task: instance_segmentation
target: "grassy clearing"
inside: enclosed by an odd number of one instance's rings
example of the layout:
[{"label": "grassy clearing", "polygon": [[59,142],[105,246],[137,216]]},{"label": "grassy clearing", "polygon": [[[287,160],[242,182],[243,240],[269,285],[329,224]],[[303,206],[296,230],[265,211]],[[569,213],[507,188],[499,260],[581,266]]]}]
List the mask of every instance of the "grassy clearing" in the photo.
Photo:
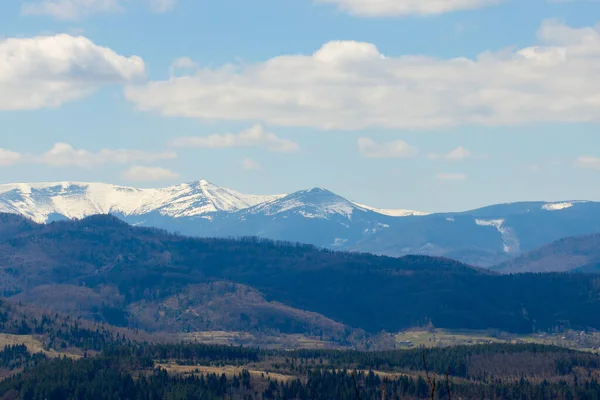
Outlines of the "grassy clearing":
[{"label": "grassy clearing", "polygon": [[583,351],[598,352],[600,349],[600,332],[589,332],[569,331],[558,333],[546,334],[517,335],[504,333],[498,334],[485,331],[456,331],[437,329],[431,330],[410,330],[398,333],[395,337],[397,347],[402,348],[420,347],[421,346],[429,348],[434,347],[499,343],[508,343],[512,344],[523,343],[532,343],[559,346]]},{"label": "grassy clearing", "polygon": [[287,375],[265,371],[241,367],[231,366],[216,367],[210,366],[185,366],[172,363],[166,364],[157,364],[156,368],[165,369],[167,372],[175,374],[215,374],[219,375],[224,374],[229,378],[241,374],[244,369],[248,370],[251,376],[256,378],[276,380],[276,381],[285,382],[293,381],[297,379],[297,377],[291,375]]},{"label": "grassy clearing", "polygon": [[205,344],[230,345],[243,345],[252,347],[256,346],[267,349],[281,350],[286,349],[341,349],[343,346],[330,342],[321,340],[303,335],[297,334],[263,335],[256,335],[246,332],[220,331],[205,331],[181,334],[179,338],[185,340]]},{"label": "grassy clearing", "polygon": [[438,329],[429,331],[423,330],[412,330],[399,333],[395,336],[396,342],[399,347],[437,347],[461,345],[476,344],[499,343],[506,343],[507,340],[493,337],[485,332],[467,331],[449,331]]},{"label": "grassy clearing", "polygon": [[47,350],[41,340],[32,335],[16,335],[0,333],[0,349],[6,346],[21,345],[25,345],[31,354],[43,353],[45,355],[50,358],[55,358],[65,356],[76,359],[81,357],[81,356],[69,353],[61,352],[57,352],[52,349]]}]

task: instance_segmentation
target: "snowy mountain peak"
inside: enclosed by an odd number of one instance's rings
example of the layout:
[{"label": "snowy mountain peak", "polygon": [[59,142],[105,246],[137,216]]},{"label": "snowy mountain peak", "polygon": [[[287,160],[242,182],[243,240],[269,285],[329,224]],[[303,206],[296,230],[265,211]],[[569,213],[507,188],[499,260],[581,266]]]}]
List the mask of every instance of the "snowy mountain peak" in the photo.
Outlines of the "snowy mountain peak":
[{"label": "snowy mountain peak", "polygon": [[196,217],[220,211],[235,211],[282,197],[273,196],[248,195],[214,185],[207,181],[200,181],[156,189],[142,189],[99,183],[61,182],[25,184],[26,183],[0,185],[0,211],[25,215],[37,222],[47,222],[52,215],[59,215],[68,218],[82,218],[90,215],[114,213],[130,216],[152,213],[173,217]]},{"label": "snowy mountain peak", "polygon": [[251,214],[263,214],[269,216],[279,215],[285,213],[290,213],[302,216],[306,218],[311,218],[328,219],[333,215],[340,215],[348,219],[352,219],[352,215],[356,210],[365,211],[365,209],[328,190],[319,188],[299,191],[273,201],[250,208],[247,212]]}]

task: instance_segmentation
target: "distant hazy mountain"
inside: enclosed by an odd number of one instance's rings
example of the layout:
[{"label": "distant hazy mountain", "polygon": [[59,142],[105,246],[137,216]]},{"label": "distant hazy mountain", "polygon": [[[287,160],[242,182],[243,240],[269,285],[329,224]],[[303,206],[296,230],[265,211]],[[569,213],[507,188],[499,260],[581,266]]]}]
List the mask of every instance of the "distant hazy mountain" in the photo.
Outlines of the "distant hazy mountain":
[{"label": "distant hazy mountain", "polygon": [[214,236],[225,237],[258,236],[279,240],[302,242],[333,249],[368,252],[394,256],[418,254],[448,257],[479,266],[489,266],[503,262],[561,238],[600,232],[600,203],[577,201],[553,202],[527,202],[495,205],[465,212],[429,214],[405,209],[389,210],[378,209],[348,200],[327,190],[318,188],[285,195],[249,195],[217,186],[205,180],[158,189],[141,189],[98,183],[72,183],[16,184],[0,185],[0,211],[25,215],[38,223],[110,213],[133,225],[157,227],[191,236]]},{"label": "distant hazy mountain", "polygon": [[449,257],[480,266],[488,266],[509,260],[521,254],[562,238],[600,232],[600,203],[594,202],[573,201],[552,203],[540,202],[527,202],[496,205],[459,213],[432,214],[428,216],[400,218],[387,229],[378,232],[364,241],[357,244],[356,249],[394,256],[406,254],[423,254]]},{"label": "distant hazy mountain", "polygon": [[598,272],[600,268],[600,234],[587,235],[565,238],[526,253],[512,260],[493,267],[494,271],[502,273],[523,273],[532,272],[536,273],[545,272],[566,272],[570,271],[581,272]]}]

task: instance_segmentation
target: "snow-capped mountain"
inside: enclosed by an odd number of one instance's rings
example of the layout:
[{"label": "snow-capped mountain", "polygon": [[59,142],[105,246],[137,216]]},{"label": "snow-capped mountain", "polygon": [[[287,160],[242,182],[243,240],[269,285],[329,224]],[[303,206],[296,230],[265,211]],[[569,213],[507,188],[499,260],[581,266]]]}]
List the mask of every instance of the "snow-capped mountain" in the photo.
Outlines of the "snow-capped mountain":
[{"label": "snow-capped mountain", "polygon": [[228,216],[224,223],[227,231],[235,231],[240,235],[256,235],[290,241],[309,243],[324,247],[341,248],[350,248],[353,244],[370,236],[380,230],[388,228],[393,217],[378,213],[348,200],[330,191],[319,188],[296,192],[284,197],[239,211]]},{"label": "snow-capped mountain", "polygon": [[379,209],[351,201],[327,190],[318,188],[296,192],[288,195],[250,195],[217,186],[203,180],[159,189],[141,189],[98,183],[81,183],[71,182],[0,185],[0,212],[16,213],[24,215],[40,223],[69,218],[82,218],[90,215],[112,213],[130,224],[156,227],[188,235],[229,237],[258,236],[273,239],[307,243],[335,249],[363,251],[395,256],[414,254],[443,256],[482,266],[495,264],[561,238],[600,232],[600,203],[579,201],[506,203],[464,212],[430,214],[402,209],[392,210]]},{"label": "snow-capped mountain", "polygon": [[97,214],[106,214],[111,213],[126,216],[136,216],[153,213],[175,218],[203,216],[222,211],[231,212],[276,199],[282,196],[270,196],[248,195],[214,185],[202,179],[201,181],[157,189],[139,189],[100,183],[85,183],[71,182],[0,185],[0,212],[18,213],[26,216],[37,222],[46,222],[54,216],[60,216],[71,219]]},{"label": "snow-capped mountain", "polygon": [[352,216],[355,211],[365,211],[365,208],[354,203],[325,189],[317,188],[308,190],[299,191],[292,194],[270,202],[262,203],[248,209],[241,213],[242,217],[249,214],[258,215],[275,216],[285,214],[287,218],[291,214],[298,215],[307,218],[313,218],[328,219],[332,216],[338,215],[351,220]]}]

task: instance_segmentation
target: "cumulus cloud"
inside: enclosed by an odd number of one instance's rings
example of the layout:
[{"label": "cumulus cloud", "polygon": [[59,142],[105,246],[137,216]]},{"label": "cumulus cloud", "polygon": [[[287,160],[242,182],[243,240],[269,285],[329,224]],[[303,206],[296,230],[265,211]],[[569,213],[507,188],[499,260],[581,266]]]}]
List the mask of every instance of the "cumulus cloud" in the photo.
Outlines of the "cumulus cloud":
[{"label": "cumulus cloud", "polygon": [[315,0],[321,3],[328,3],[336,5],[342,10],[355,15],[370,17],[382,17],[412,15],[432,15],[446,13],[454,11],[474,9],[493,4],[499,3],[501,0]]},{"label": "cumulus cloud", "polygon": [[406,143],[400,140],[383,143],[378,143],[371,139],[362,137],[364,138],[359,138],[357,142],[359,151],[365,158],[400,158],[411,157],[417,154],[417,150]]},{"label": "cumulus cloud", "polygon": [[64,34],[52,36],[44,36],[29,38],[12,38],[0,41],[0,110],[11,110],[34,109],[58,106],[65,102],[86,96],[103,85],[124,83],[145,77],[145,66],[143,60],[136,56],[124,57],[107,48],[98,46],[85,37],[76,37]]},{"label": "cumulus cloud", "polygon": [[[21,10],[23,14],[34,15],[47,15],[60,20],[79,20],[96,14],[120,12],[124,10],[124,5],[130,0],[37,0],[24,3]],[[151,10],[158,13],[164,13],[174,8],[178,0],[147,0]]]},{"label": "cumulus cloud", "polygon": [[271,125],[312,127],[349,130],[371,128],[412,129],[436,129],[461,125],[498,126],[539,122],[600,122],[600,62],[600,27],[575,29],[555,21],[546,21],[538,31],[539,41],[544,45],[494,52],[485,52],[472,59],[464,58],[447,59],[415,55],[383,56],[374,44],[354,42],[329,42],[312,55],[288,55],[276,57],[261,63],[228,65],[216,69],[200,68],[195,74],[126,87],[125,96],[141,110],[156,112],[166,116],[188,117],[203,120],[226,120],[257,121]]},{"label": "cumulus cloud", "polygon": [[181,147],[188,148],[193,147],[218,149],[219,148],[244,147],[260,147],[275,152],[292,152],[298,150],[298,144],[290,140],[280,138],[274,134],[266,131],[261,125],[255,125],[248,129],[236,134],[231,133],[219,134],[215,134],[207,136],[189,137],[182,137],[175,139],[168,144],[173,147]]},{"label": "cumulus cloud", "polygon": [[10,166],[18,163],[22,160],[23,156],[23,155],[17,152],[12,151],[1,148],[0,149],[0,167],[5,166]]},{"label": "cumulus cloud", "polygon": [[178,72],[183,72],[194,71],[198,69],[198,64],[188,57],[181,57],[172,62],[171,66],[169,71],[171,76],[174,76],[178,74]]},{"label": "cumulus cloud", "polygon": [[260,164],[254,160],[247,158],[241,161],[241,167],[245,170],[249,171],[254,170],[259,170],[262,168]]},{"label": "cumulus cloud", "polygon": [[575,160],[575,164],[580,167],[600,170],[600,158],[592,156],[581,156]]},{"label": "cumulus cloud", "polygon": [[466,180],[467,178],[468,177],[464,174],[460,173],[438,173],[435,177],[439,180]]},{"label": "cumulus cloud", "polygon": [[137,166],[133,166],[128,169],[122,173],[121,177],[127,181],[140,182],[146,182],[163,181],[178,178],[179,174],[164,168],[159,167]]},{"label": "cumulus cloud", "polygon": [[156,153],[130,149],[103,149],[96,153],[81,149],[75,149],[71,145],[64,143],[57,143],[49,151],[39,156],[33,156],[32,159],[36,162],[53,166],[73,166],[88,167],[103,164],[127,164],[141,162],[151,162],[176,158],[177,154],[173,152]]}]

